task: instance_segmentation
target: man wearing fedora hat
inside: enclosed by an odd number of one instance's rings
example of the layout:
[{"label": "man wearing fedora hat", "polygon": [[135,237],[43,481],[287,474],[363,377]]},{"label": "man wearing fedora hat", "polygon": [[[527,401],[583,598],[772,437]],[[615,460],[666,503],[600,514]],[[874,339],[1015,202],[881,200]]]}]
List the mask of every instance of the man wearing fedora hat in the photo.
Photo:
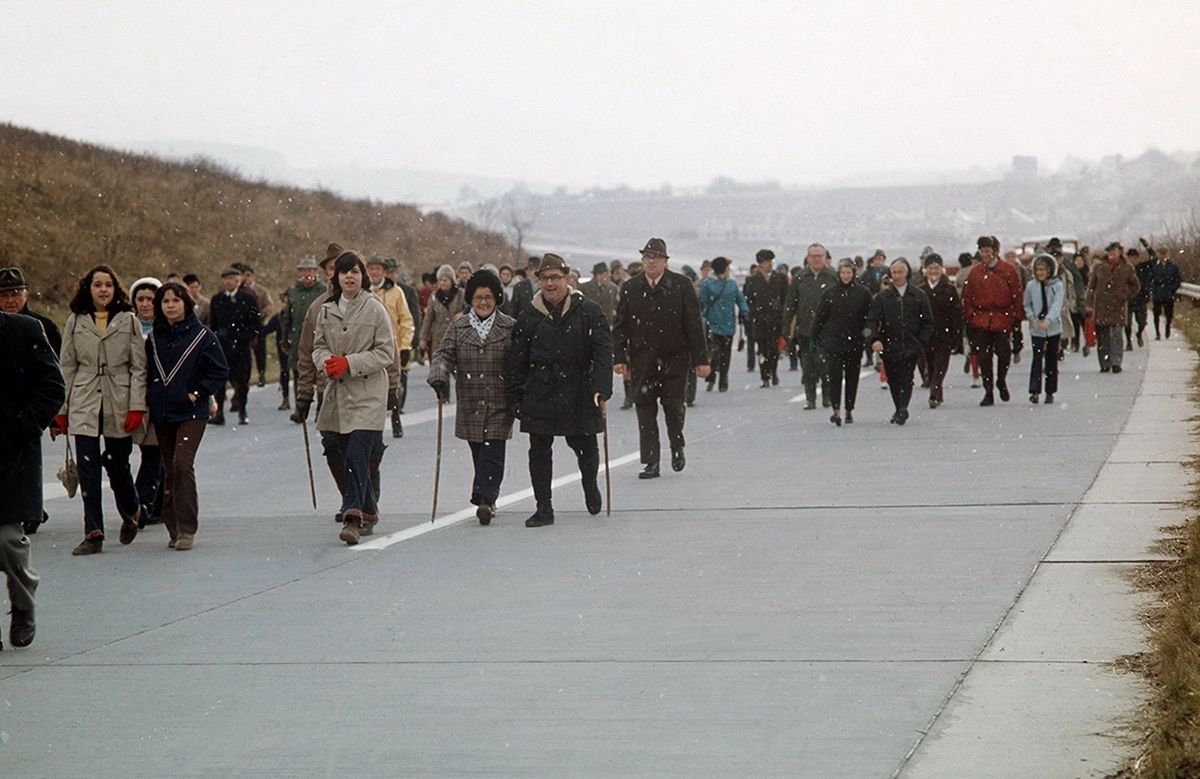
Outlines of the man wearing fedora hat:
[{"label": "man wearing fedora hat", "polygon": [[[318,281],[319,266],[314,256],[307,255],[297,263],[297,280],[287,292],[287,300],[280,313],[280,326],[285,342],[285,351],[288,356],[288,363],[287,367],[291,374],[293,387],[298,386],[299,376],[300,337],[307,313],[314,302],[328,291],[326,285]],[[279,410],[286,410],[289,405],[289,399],[285,393]]]},{"label": "man wearing fedora hat", "polygon": [[641,251],[643,272],[633,277],[622,287],[614,327],[614,371],[630,378],[638,420],[641,461],[645,467],[638,477],[646,479],[659,477],[660,442],[656,408],[662,404],[674,471],[682,471],[685,465],[683,432],[685,409],[684,401],[691,365],[697,378],[707,378],[710,372],[708,351],[700,313],[699,299],[690,279],[667,269],[668,258],[665,240],[652,237]]},{"label": "man wearing fedora hat", "polygon": [[609,324],[599,306],[568,286],[569,269],[560,255],[546,254],[541,260],[537,273],[540,290],[515,323],[506,374],[506,395],[521,425],[520,430],[530,435],[528,464],[537,510],[525,523],[528,528],[554,524],[552,500],[553,439],[562,435],[577,457],[587,511],[595,516],[604,507],[598,484],[599,453],[596,436],[604,430],[600,402],[611,396],[613,352]]},{"label": "man wearing fedora hat", "polygon": [[50,318],[28,309],[29,288],[20,269],[15,267],[0,269],[0,311],[9,314],[19,314],[31,317],[39,321],[56,356],[61,353],[62,336],[58,327]]},{"label": "man wearing fedora hat", "polygon": [[619,294],[619,288],[611,282],[607,264],[603,262],[595,263],[592,272],[592,277],[589,281],[581,283],[578,288],[583,295],[599,305],[610,324],[614,321]]}]

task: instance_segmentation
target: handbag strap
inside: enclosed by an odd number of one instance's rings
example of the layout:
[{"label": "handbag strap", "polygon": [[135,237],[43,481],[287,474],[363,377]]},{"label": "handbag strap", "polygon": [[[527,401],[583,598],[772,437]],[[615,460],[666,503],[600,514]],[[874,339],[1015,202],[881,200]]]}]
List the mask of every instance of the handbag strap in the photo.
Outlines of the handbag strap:
[{"label": "handbag strap", "polygon": [[64,436],[65,440],[65,465],[69,466],[69,465],[73,464],[73,461],[69,439],[68,437]]}]

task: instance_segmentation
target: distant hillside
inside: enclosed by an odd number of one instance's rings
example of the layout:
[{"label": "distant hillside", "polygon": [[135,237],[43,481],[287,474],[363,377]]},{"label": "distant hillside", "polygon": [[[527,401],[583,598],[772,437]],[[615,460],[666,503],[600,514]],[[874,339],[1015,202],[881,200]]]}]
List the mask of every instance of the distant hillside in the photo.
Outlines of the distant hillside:
[{"label": "distant hillside", "polygon": [[174,163],[76,142],[0,123],[0,267],[20,266],[37,294],[48,303],[62,306],[72,295],[78,279],[94,264],[110,264],[126,284],[141,276],[196,272],[204,281],[206,293],[216,292],[221,269],[236,261],[251,263],[266,290],[282,290],[293,282],[295,263],[307,253],[320,257],[331,240],[364,253],[395,257],[407,271],[423,272],[443,262],[504,262],[513,260],[514,249],[497,233],[483,231],[440,213],[423,214],[413,206],[344,199],[331,193],[247,181],[207,162]]}]

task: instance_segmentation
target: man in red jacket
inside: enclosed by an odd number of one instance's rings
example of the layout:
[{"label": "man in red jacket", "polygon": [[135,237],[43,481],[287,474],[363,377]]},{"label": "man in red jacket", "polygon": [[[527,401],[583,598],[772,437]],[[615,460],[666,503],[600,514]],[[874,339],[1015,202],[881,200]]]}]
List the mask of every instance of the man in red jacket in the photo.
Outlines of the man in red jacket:
[{"label": "man in red jacket", "polygon": [[[971,346],[977,352],[985,393],[981,406],[995,405],[993,389],[998,390],[1001,400],[1006,402],[1011,398],[1006,383],[1012,348],[1010,336],[1014,321],[1020,318],[1019,312],[1023,305],[1023,293],[1018,270],[1012,265],[1001,260],[999,254],[999,241],[993,236],[980,236],[977,241],[979,261],[972,265],[963,289],[963,307],[964,319],[968,327]],[[996,358],[995,368],[992,360],[993,354]]]}]

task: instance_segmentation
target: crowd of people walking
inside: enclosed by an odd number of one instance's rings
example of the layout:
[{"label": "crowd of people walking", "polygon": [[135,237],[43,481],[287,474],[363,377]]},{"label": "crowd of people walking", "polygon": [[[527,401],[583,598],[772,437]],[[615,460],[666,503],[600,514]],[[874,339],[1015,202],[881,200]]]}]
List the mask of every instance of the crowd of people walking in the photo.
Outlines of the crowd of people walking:
[{"label": "crowd of people walking", "polygon": [[[514,422],[529,437],[528,467],[536,508],[526,527],[553,526],[553,440],[561,435],[575,454],[587,512],[603,511],[597,436],[605,433],[614,374],[623,377],[623,409],[636,408],[642,480],[660,478],[662,449],[657,413],[662,410],[672,471],[686,469],[685,419],[701,379],[709,391],[728,392],[735,339],[764,390],[778,385],[781,358],[802,375],[804,410],[826,407],[835,426],[854,423],[861,369],[874,367],[893,398],[892,424],[905,426],[918,374],[932,410],[945,403],[945,380],[955,353],[983,391],[981,407],[1010,401],[1009,373],[1030,337],[1029,401],[1052,405],[1059,390],[1058,364],[1069,353],[1096,349],[1100,373],[1121,373],[1124,351],[1143,345],[1151,304],[1155,339],[1171,335],[1174,303],[1182,278],[1168,251],[1142,243],[1147,255],[1113,242],[1094,260],[1087,247],[1068,253],[1057,238],[1031,252],[1002,252],[996,237],[980,235],[974,253],[962,253],[952,279],[941,256],[927,247],[915,265],[905,258],[833,259],[823,245],[814,242],[794,269],[776,263],[772,249],[760,250],[741,284],[726,256],[672,272],[664,239],[649,238],[635,263],[597,263],[586,281],[557,254],[530,258],[525,268],[443,264],[411,287],[394,259],[363,256],[332,242],[321,259],[303,257],[276,313],[247,265],[225,268],[218,293],[205,300],[195,275],[137,279],[127,290],[112,267],[97,264],[78,280],[64,328],[28,308],[28,287],[19,268],[0,269],[0,347],[20,365],[21,382],[5,384],[6,455],[19,463],[6,482],[15,497],[0,513],[0,563],[9,577],[14,645],[32,642],[34,574],[28,564],[29,538],[41,522],[41,431],[71,436],[83,506],[83,539],[72,551],[77,557],[100,553],[107,538],[100,481],[106,473],[117,511],[120,544],[131,544],[145,525],[163,521],[173,550],[192,550],[200,522],[194,462],[207,427],[225,425],[225,400],[240,426],[250,424],[247,397],[257,364],[259,386],[265,385],[265,343],[273,332],[280,364],[280,409],[305,428],[314,403],[322,452],[339,494],[339,540],[354,545],[379,523],[384,430],[400,439],[410,364],[429,362],[427,381],[440,405],[457,400],[454,433],[469,444],[474,474],[468,497],[482,526],[495,519]],[[136,478],[130,464],[135,442],[141,454]]]}]

